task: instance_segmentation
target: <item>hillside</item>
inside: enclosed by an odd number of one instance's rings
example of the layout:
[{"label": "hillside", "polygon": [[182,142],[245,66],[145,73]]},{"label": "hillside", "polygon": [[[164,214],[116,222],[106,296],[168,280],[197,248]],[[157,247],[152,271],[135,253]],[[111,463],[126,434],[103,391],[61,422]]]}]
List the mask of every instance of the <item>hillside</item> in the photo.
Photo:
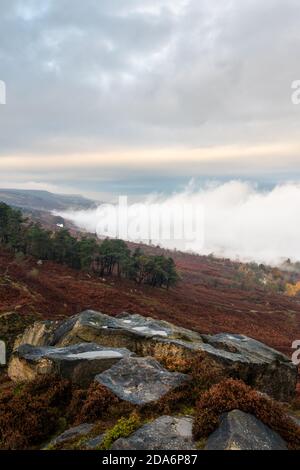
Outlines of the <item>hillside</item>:
[{"label": "hillside", "polygon": [[240,278],[241,264],[228,261],[179,253],[172,253],[182,278],[177,287],[169,290],[153,288],[149,286],[138,286],[129,280],[120,280],[114,277],[103,279],[47,261],[40,264],[30,258],[14,258],[8,252],[0,250],[0,332],[6,336],[13,336],[35,319],[59,319],[87,309],[94,309],[113,315],[126,311],[169,321],[177,325],[193,329],[202,333],[210,333],[227,332],[244,334],[264,342],[290,356],[292,352],[291,345],[295,338],[300,338],[300,303],[298,299],[263,288],[245,282],[245,276]]},{"label": "hillside", "polygon": [[55,194],[47,191],[37,190],[13,189],[0,189],[0,201],[12,206],[27,210],[47,211],[73,209],[87,209],[93,207],[94,202],[79,195],[75,195]]},{"label": "hillside", "polygon": [[[291,357],[291,344],[300,334],[300,308],[298,292],[286,288],[299,284],[299,274],[288,261],[286,270],[259,265],[169,251],[153,246],[144,246],[137,256],[128,254],[126,262],[166,260],[176,274],[176,283],[139,283],[139,278],[122,276],[120,270],[85,270],[81,264],[75,270],[63,262],[70,263],[78,251],[76,246],[86,246],[86,239],[74,238],[59,229],[49,240],[72,240],[71,258],[44,261],[3,246],[0,250],[0,339],[6,341],[9,363],[0,369],[0,449],[79,449],[83,450],[132,449],[170,449],[174,450],[219,449],[300,449],[298,369],[283,353]],[[135,253],[137,246],[117,240],[105,240],[96,248],[109,260],[117,247]],[[47,233],[38,228],[26,233],[26,222],[16,234],[9,223],[4,224],[16,245],[21,234],[28,240],[28,233],[35,233],[42,237]],[[229,424],[236,439],[230,448],[225,431]],[[68,254],[68,245],[63,242],[53,246]]]}]

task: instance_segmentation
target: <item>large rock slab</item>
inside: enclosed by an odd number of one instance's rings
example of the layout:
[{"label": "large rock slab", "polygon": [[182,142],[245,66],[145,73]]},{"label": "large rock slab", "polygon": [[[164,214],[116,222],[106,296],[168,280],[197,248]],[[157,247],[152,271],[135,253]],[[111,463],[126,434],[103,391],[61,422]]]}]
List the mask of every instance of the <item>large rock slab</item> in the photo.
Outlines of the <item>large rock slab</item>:
[{"label": "large rock slab", "polygon": [[258,341],[243,335],[222,333],[213,336],[207,335],[203,335],[203,339],[207,342],[207,346],[213,347],[215,351],[218,350],[222,356],[219,360],[225,368],[229,371],[231,376],[241,379],[258,390],[280,401],[289,401],[294,397],[297,383],[297,368],[288,357],[277,351]]},{"label": "large rock slab", "polygon": [[[262,392],[282,401],[287,401],[294,396],[297,379],[297,367],[284,355],[255,340],[245,336],[225,333],[216,335],[202,335],[196,332],[175,326],[170,323],[135,314],[124,313],[115,318],[90,309],[59,324],[55,324],[52,328],[48,325],[43,339],[48,345],[65,346],[82,342],[92,342],[111,347],[122,347],[133,351],[140,356],[152,356],[161,362],[174,363],[182,363],[191,361],[197,352],[205,355],[212,363],[216,363],[224,369],[228,375],[241,379]],[[35,339],[29,328],[25,333],[24,340],[30,338]],[[42,341],[41,335],[37,337]],[[20,337],[19,343],[23,341]],[[35,330],[39,328],[35,325]]]},{"label": "large rock slab", "polygon": [[[64,346],[84,341],[100,343],[103,345],[112,346],[120,345],[129,349],[135,349],[137,353],[143,352],[144,342],[153,338],[162,339],[183,341],[185,343],[190,343],[190,349],[193,349],[193,342],[202,342],[201,336],[196,332],[175,326],[170,323],[135,314],[130,314],[124,313],[116,317],[112,317],[102,313],[91,310],[87,310],[60,323],[54,322],[50,326],[50,322],[37,322],[25,330],[24,334],[18,338],[16,346],[26,343],[26,344],[39,345],[41,343],[49,345]],[[45,323],[48,325],[45,329]]]},{"label": "large rock slab", "polygon": [[256,418],[255,416],[243,412],[239,410],[234,410],[230,412],[223,414],[221,418],[221,422],[219,428],[209,437],[204,450],[288,450],[285,441],[275,432]]},{"label": "large rock slab", "polygon": [[137,405],[142,405],[156,401],[168,392],[190,379],[189,376],[180,373],[170,372],[165,369],[154,359],[150,357],[143,358],[135,357],[127,357],[108,370],[96,376],[95,380],[109,389],[117,396],[121,399]]},{"label": "large rock slab", "polygon": [[115,441],[110,449],[117,450],[194,450],[196,449],[192,434],[192,429],[193,421],[192,417],[180,417],[162,416],[154,421],[143,426],[127,438],[121,438]]},{"label": "large rock slab", "polygon": [[62,348],[52,347],[37,347],[30,345],[22,345],[14,351],[10,360],[8,370],[9,377],[14,381],[20,382],[33,380],[40,375],[51,374],[58,374],[63,377],[70,379],[75,383],[85,386],[89,385],[93,380],[95,375],[109,368],[122,359],[132,354],[129,350],[117,348],[109,348],[90,343],[83,343]]}]

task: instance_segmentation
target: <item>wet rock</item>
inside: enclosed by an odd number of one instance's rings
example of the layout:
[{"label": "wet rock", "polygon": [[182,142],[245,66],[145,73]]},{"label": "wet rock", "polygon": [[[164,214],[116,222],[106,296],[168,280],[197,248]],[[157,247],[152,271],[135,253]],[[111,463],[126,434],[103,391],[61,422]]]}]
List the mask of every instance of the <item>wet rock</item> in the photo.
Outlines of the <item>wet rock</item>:
[{"label": "wet rock", "polygon": [[256,418],[255,416],[243,412],[239,410],[234,410],[230,412],[223,414],[221,418],[221,422],[219,427],[214,433],[210,435],[206,444],[205,450],[288,450],[285,441],[275,432]]},{"label": "wet rock", "polygon": [[192,450],[196,449],[192,434],[193,419],[190,417],[180,417],[162,416],[154,421],[143,426],[127,438],[121,438],[115,441],[111,448],[115,450]]},{"label": "wet rock", "polygon": [[109,348],[90,343],[84,343],[62,348],[50,347],[37,347],[29,345],[23,345],[14,351],[10,360],[8,370],[8,374],[11,379],[18,382],[25,381],[30,381],[41,375],[48,374],[58,374],[63,377],[70,379],[75,383],[85,386],[89,385],[96,375],[112,366],[123,358],[131,355],[132,353],[126,349],[114,348]]},{"label": "wet rock", "polygon": [[74,427],[73,427],[67,430],[52,440],[50,442],[47,447],[47,448],[57,446],[55,445],[60,444],[73,439],[79,436],[84,436],[90,433],[91,431],[94,426],[93,424],[84,423],[78,426]]},{"label": "wet rock", "polygon": [[[284,355],[255,340],[242,335],[229,334],[207,335],[202,335],[196,332],[175,326],[170,323],[135,314],[124,313],[115,318],[92,310],[88,310],[52,327],[51,333],[45,332],[43,339],[43,344],[62,346],[84,342],[93,342],[104,346],[126,348],[134,352],[139,356],[151,356],[163,363],[189,363],[195,356],[196,352],[203,354],[214,364],[218,364],[227,375],[239,378],[259,390],[281,401],[288,401],[294,396],[297,379],[297,367]],[[32,333],[33,341],[37,336],[41,342],[41,334],[36,336]],[[26,333],[27,339],[30,334],[30,328]]]},{"label": "wet rock", "polygon": [[95,380],[109,389],[117,396],[121,399],[137,405],[142,405],[156,401],[168,392],[177,387],[189,379],[189,376],[179,373],[173,373],[168,371],[164,368],[154,359],[150,357],[143,358],[135,357],[127,357],[108,370],[96,376]]}]

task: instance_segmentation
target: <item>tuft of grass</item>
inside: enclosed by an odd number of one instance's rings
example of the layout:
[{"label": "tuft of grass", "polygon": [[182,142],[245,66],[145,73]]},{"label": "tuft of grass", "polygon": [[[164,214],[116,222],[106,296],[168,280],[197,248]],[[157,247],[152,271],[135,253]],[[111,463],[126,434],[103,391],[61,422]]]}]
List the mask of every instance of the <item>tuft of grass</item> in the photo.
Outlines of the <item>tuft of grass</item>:
[{"label": "tuft of grass", "polygon": [[102,443],[100,447],[101,450],[109,450],[113,442],[120,438],[126,438],[138,429],[142,424],[141,420],[138,414],[132,413],[130,417],[126,419],[127,418],[122,418],[118,420],[114,427],[106,432]]},{"label": "tuft of grass", "polygon": [[17,384],[13,390],[13,395],[16,397],[22,394],[23,391],[25,386],[25,383],[20,383],[18,384]]},{"label": "tuft of grass", "polygon": [[199,440],[196,444],[197,451],[198,450],[204,450],[206,445],[207,439],[208,438],[203,438]]}]

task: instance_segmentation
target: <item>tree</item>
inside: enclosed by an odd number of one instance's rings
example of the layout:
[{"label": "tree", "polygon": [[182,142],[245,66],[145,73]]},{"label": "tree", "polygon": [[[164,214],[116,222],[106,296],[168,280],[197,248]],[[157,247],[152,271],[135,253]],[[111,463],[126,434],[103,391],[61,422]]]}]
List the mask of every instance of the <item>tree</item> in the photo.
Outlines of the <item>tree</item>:
[{"label": "tree", "polygon": [[176,285],[180,279],[180,277],[176,269],[176,266],[174,261],[173,258],[169,257],[166,261],[166,265],[167,279],[166,285],[167,289]]},{"label": "tree", "polygon": [[76,239],[72,237],[67,229],[62,229],[55,232],[55,233],[52,239],[53,255],[54,261],[64,264],[66,264],[73,268],[80,268],[80,257],[78,251],[78,243]]},{"label": "tree", "polygon": [[0,243],[7,245],[17,251],[23,248],[22,237],[22,227],[23,219],[20,211],[11,208],[7,205],[3,203],[0,203]]},{"label": "tree", "polygon": [[51,232],[44,230],[41,226],[37,224],[33,224],[27,229],[25,237],[25,249],[26,253],[31,255],[34,257],[39,258],[44,260],[51,259],[53,255],[53,250],[51,236]]},{"label": "tree", "polygon": [[99,267],[101,276],[105,275],[110,275],[114,273],[115,268],[117,268],[117,274],[120,278],[123,270],[126,271],[126,266],[129,260],[130,255],[130,251],[126,244],[123,240],[115,239],[105,239],[99,247],[98,262]]},{"label": "tree", "polygon": [[97,252],[98,246],[96,241],[94,238],[84,237],[82,239],[77,242],[78,243],[77,247],[77,251],[80,261],[80,265],[81,269],[88,270],[92,269],[93,262],[95,258],[95,253]]},{"label": "tree", "polygon": [[17,251],[21,251],[38,259],[51,260],[64,264],[76,269],[93,270],[101,276],[116,274],[119,278],[123,276],[140,284],[148,284],[154,287],[164,287],[168,288],[175,285],[179,279],[174,260],[161,255],[157,256],[146,255],[139,247],[132,254],[125,241],[118,239],[106,239],[99,245],[95,238],[85,236],[78,240],[66,229],[61,229],[53,233],[44,229],[38,224],[28,224],[19,211],[11,208],[4,203],[0,203],[0,244]]}]

